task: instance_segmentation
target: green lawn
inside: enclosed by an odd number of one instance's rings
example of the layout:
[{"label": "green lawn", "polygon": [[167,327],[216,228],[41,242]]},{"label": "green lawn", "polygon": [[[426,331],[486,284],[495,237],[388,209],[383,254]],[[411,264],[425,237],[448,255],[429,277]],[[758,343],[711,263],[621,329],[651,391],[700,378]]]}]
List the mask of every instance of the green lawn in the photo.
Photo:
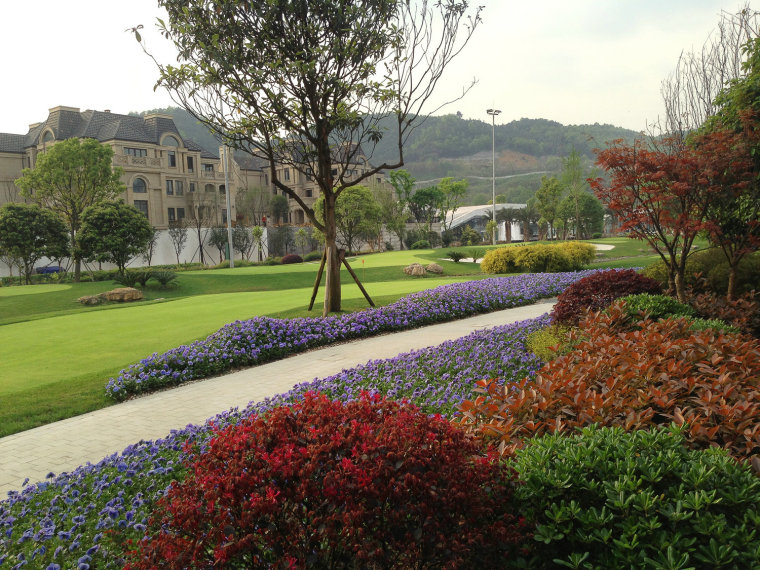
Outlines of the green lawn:
[{"label": "green lawn", "polygon": [[[145,290],[146,301],[138,304],[84,307],[75,299],[114,288],[113,282],[26,286],[0,288],[0,363],[0,436],[5,435],[110,405],[103,390],[108,378],[143,357],[203,338],[228,322],[263,315],[289,318],[321,315],[322,287],[312,313],[306,311],[318,266],[317,262],[282,266],[262,266],[228,269],[179,272],[177,287],[164,290],[150,287]],[[455,263],[445,258],[446,249],[390,252],[349,258],[349,262],[377,304],[387,304],[409,293],[451,282],[487,277],[472,260]],[[367,303],[345,269],[342,273],[344,311],[366,309]],[[444,268],[444,277],[411,278],[402,272],[403,267],[414,262],[425,264],[436,262]],[[642,252],[631,249],[627,239],[620,238],[615,250],[638,256],[626,261],[633,265],[642,265]],[[457,250],[485,251],[484,247]]]}]

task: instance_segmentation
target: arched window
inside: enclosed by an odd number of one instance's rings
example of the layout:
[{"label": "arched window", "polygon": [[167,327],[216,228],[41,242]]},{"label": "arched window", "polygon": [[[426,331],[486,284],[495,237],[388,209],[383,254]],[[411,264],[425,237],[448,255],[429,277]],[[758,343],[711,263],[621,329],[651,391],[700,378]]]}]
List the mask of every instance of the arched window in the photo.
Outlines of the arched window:
[{"label": "arched window", "polygon": [[225,187],[224,185],[220,185],[219,188],[219,192],[221,195],[225,195]]},{"label": "arched window", "polygon": [[163,146],[179,147],[180,145],[178,139],[173,136],[169,135],[163,139]]},{"label": "arched window", "polygon": [[48,130],[44,133],[42,141],[44,143],[52,142],[56,139],[55,138],[52,132]]},{"label": "arched window", "polygon": [[134,179],[132,187],[133,193],[147,193],[147,185],[144,179],[138,177]]}]

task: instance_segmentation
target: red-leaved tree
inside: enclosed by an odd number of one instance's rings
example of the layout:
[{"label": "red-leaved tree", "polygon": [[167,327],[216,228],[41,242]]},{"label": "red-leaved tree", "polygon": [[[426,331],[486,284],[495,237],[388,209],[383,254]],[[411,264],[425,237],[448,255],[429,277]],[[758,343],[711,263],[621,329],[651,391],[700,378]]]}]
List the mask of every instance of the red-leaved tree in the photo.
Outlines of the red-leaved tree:
[{"label": "red-leaved tree", "polygon": [[760,184],[758,180],[760,162],[754,155],[754,150],[760,147],[760,112],[746,111],[740,114],[740,129],[730,129],[719,123],[713,124],[711,129],[693,137],[691,142],[701,161],[702,173],[708,184],[709,199],[705,226],[710,242],[722,250],[728,262],[729,274],[727,297],[729,301],[736,298],[738,265],[746,255],[760,249]]},{"label": "red-leaved tree", "polygon": [[631,146],[618,139],[604,150],[597,150],[597,162],[610,176],[609,183],[601,178],[588,181],[597,196],[618,219],[622,220],[621,231],[627,231],[631,237],[645,241],[658,253],[669,269],[669,285],[681,301],[685,301],[684,278],[687,258],[699,233],[706,229],[706,216],[715,190],[703,173],[702,157],[694,148],[682,145],[676,140],[666,139],[655,148],[638,139]]}]

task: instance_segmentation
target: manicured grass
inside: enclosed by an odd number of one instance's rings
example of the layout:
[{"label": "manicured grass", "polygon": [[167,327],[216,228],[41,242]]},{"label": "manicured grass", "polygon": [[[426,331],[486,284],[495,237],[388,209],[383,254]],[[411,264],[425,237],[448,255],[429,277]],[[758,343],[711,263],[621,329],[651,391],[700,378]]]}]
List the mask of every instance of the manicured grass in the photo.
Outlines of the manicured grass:
[{"label": "manicured grass", "polygon": [[[146,301],[161,299],[176,299],[209,294],[266,291],[279,291],[313,287],[318,267],[318,262],[298,264],[269,266],[238,267],[230,269],[187,271],[178,272],[178,286],[162,289],[151,281],[143,291]],[[0,288],[0,325],[67,314],[75,314],[112,309],[115,305],[105,305],[89,307],[78,304],[77,298],[87,295],[94,295],[120,286],[111,281],[91,283],[73,283]],[[405,275],[401,269],[405,266],[415,262],[426,264],[435,261],[442,265],[446,276],[481,274],[479,266],[473,263],[455,263],[441,260],[442,250],[411,251],[390,252],[349,258],[349,263],[362,281],[367,284],[394,281],[414,281],[419,279]],[[353,281],[344,267],[341,278],[346,285],[353,286]],[[307,294],[305,304],[309,304]]]},{"label": "manicured grass", "polygon": [[[149,304],[120,306],[107,311],[80,313],[12,324],[3,326],[4,342],[0,344],[0,362],[4,363],[0,386],[0,436],[5,435],[103,407],[110,403],[105,397],[104,387],[108,378],[117,374],[123,368],[155,352],[160,352],[205,337],[227,323],[259,315],[293,316],[320,315],[321,302],[308,314],[306,310],[311,288],[278,291],[233,293],[204,295]],[[409,293],[447,283],[471,279],[467,276],[437,279],[432,278],[375,283],[369,289],[378,304],[389,303]],[[358,289],[351,281],[342,287],[346,310],[358,310],[368,306]]]},{"label": "manicured grass", "polygon": [[[114,282],[83,283],[0,288],[0,325],[4,336],[0,348],[0,436],[16,432],[109,405],[104,390],[105,382],[125,367],[155,352],[160,352],[205,337],[228,322],[260,315],[288,318],[321,315],[323,293],[321,287],[312,313],[306,310],[319,263],[242,267],[231,269],[178,272],[179,287],[164,289],[152,286],[145,289],[146,303],[85,307],[76,302],[79,297],[110,290]],[[398,251],[350,257],[349,261],[377,305],[388,304],[409,293],[451,282],[482,278],[479,265],[468,260],[455,263],[444,256],[453,247],[433,250]],[[615,251],[602,253],[615,261],[600,261],[599,267],[627,262],[631,266],[644,266],[640,243],[626,238],[612,238],[593,242],[615,244]],[[345,269],[342,273],[344,312],[365,309],[367,303]],[[444,268],[444,277],[411,278],[402,272],[402,267],[415,262],[425,265],[434,261]],[[455,248],[468,253],[486,251],[496,245]],[[640,256],[621,260],[626,255]]]}]

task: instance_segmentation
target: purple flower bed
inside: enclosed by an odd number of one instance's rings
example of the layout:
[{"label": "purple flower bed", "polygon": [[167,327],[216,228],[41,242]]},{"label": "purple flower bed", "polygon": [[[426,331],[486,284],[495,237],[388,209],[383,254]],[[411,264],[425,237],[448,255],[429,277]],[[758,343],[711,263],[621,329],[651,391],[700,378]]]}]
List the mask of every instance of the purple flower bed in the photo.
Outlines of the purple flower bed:
[{"label": "purple flower bed", "polygon": [[242,417],[260,413],[297,398],[307,390],[322,391],[335,398],[350,400],[364,390],[410,400],[430,413],[438,412],[451,416],[462,399],[473,397],[474,382],[483,378],[499,378],[505,382],[513,382],[533,373],[541,363],[524,348],[527,334],[549,323],[548,315],[540,318],[475,333],[434,347],[403,354],[391,359],[373,361],[330,377],[298,385],[289,392],[249,406],[242,411],[234,410],[218,415],[203,426],[191,426],[171,433],[166,439],[138,443],[93,465],[85,465],[70,473],[50,477],[49,481],[28,487],[0,503],[0,567],[61,568],[121,568],[120,552],[125,541],[141,538],[153,504],[174,479],[182,479],[184,472],[182,463],[183,449],[187,443],[202,445],[210,438],[213,425],[222,426],[237,422]]},{"label": "purple flower bed", "polygon": [[263,317],[228,324],[204,340],[170,350],[162,354],[156,353],[122,371],[118,377],[110,379],[106,387],[108,396],[121,401],[133,395],[216,375],[234,369],[277,359],[300,351],[334,342],[369,336],[384,332],[401,330],[532,303],[539,299],[557,295],[572,283],[589,274],[593,271],[549,274],[527,274],[446,285],[407,296],[390,305],[338,316],[297,319],[275,319]]}]

